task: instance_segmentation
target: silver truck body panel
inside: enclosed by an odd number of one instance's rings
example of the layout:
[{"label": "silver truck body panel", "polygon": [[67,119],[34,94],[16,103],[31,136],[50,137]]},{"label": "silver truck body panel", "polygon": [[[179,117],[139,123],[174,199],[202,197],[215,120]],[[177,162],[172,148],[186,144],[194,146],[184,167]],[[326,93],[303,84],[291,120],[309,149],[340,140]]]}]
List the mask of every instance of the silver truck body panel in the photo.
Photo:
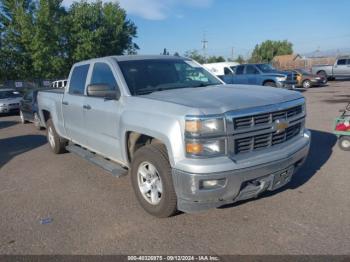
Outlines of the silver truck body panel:
[{"label": "silver truck body panel", "polygon": [[[180,89],[156,92],[147,95],[131,96],[125,80],[116,61],[126,61],[136,59],[165,59],[164,56],[125,56],[121,57],[110,57],[95,59],[75,64],[71,71],[77,66],[90,63],[90,67],[84,89],[90,82],[92,66],[95,62],[105,62],[111,67],[119,87],[121,95],[118,100],[108,100],[86,96],[86,90],[84,95],[73,95],[69,93],[71,74],[68,80],[68,86],[64,92],[55,92],[49,91],[39,92],[38,98],[39,110],[41,119],[45,119],[45,111],[50,113],[53,122],[58,134],[69,140],[118,163],[125,167],[130,167],[127,150],[127,132],[136,132],[156,138],[165,144],[169,157],[170,164],[174,171],[173,176],[178,198],[183,205],[182,210],[187,211],[194,207],[188,208],[193,201],[209,203],[214,206],[222,204],[222,199],[229,203],[236,197],[243,182],[250,179],[269,175],[288,166],[296,165],[306,157],[310,141],[310,134],[304,129],[305,119],[305,111],[301,112],[296,118],[287,119],[290,123],[301,125],[300,133],[284,143],[252,152],[239,155],[233,153],[234,138],[242,136],[247,133],[237,133],[233,126],[232,118],[278,111],[297,106],[302,106],[305,102],[301,94],[293,91],[264,87],[237,85],[225,85]],[[228,151],[225,156],[209,158],[187,158],[185,151],[185,116],[205,116],[207,115],[222,115],[225,119],[227,126],[227,132],[224,137],[228,146]],[[226,177],[228,185],[224,190],[202,193],[198,183],[204,178],[216,178]],[[252,134],[263,135],[273,129],[273,123],[263,129],[250,130]],[[85,110],[82,105],[89,105],[91,109]]]}]

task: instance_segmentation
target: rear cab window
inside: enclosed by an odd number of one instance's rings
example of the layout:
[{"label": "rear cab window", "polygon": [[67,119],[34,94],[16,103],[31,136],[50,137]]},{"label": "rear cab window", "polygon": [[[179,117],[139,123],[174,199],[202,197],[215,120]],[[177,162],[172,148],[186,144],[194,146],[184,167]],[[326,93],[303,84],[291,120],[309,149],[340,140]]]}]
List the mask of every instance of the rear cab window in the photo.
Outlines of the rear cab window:
[{"label": "rear cab window", "polygon": [[87,64],[83,65],[75,66],[71,75],[69,86],[69,94],[80,95],[84,95],[86,80],[89,68],[89,64]]}]

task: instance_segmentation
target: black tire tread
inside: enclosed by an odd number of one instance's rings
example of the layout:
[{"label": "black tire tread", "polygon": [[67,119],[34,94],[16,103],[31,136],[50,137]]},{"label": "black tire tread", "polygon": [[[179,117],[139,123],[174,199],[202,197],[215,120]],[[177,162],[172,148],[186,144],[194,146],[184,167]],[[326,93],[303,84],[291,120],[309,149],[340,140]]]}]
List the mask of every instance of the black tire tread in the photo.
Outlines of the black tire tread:
[{"label": "black tire tread", "polygon": [[[161,218],[169,217],[174,215],[177,211],[177,199],[175,190],[173,184],[172,177],[171,168],[168,155],[166,148],[163,144],[157,143],[146,145],[138,149],[135,153],[130,174],[131,174],[131,181],[136,195],[141,206],[149,213],[154,216]],[[144,200],[138,188],[137,181],[137,174],[136,174],[138,166],[135,166],[135,162],[141,161],[137,159],[150,160],[146,157],[151,155],[158,157],[162,166],[162,169],[167,170],[167,171],[161,174],[161,178],[163,183],[163,189],[167,188],[168,190],[166,193],[166,202],[160,203],[162,205],[161,209],[153,207]],[[161,173],[163,171],[157,170]],[[166,186],[164,184],[168,184]]]},{"label": "black tire tread", "polygon": [[55,144],[55,148],[52,148],[50,145],[51,150],[56,154],[61,154],[66,152],[66,149],[67,141],[59,136],[57,133],[53,123],[51,119],[48,119],[47,124],[46,122],[47,128],[47,138],[48,136],[48,132],[50,125],[52,129],[54,134]]}]

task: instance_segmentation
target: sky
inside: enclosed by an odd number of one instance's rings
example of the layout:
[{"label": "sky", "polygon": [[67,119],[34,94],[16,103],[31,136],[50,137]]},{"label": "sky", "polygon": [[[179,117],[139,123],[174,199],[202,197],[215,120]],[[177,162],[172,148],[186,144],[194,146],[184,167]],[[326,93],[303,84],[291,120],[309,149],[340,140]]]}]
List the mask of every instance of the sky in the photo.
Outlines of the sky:
[{"label": "sky", "polygon": [[[344,49],[350,50],[350,0],[224,0],[119,0],[120,6],[127,11],[128,18],[134,22],[138,29],[138,37],[134,40],[140,48],[138,54],[160,54],[166,47],[171,54],[175,52],[182,54],[186,51],[195,49],[202,52],[202,41],[204,37],[208,42],[206,51],[208,55],[220,55],[226,58],[233,56],[242,55],[246,57],[251,53],[255,45],[265,40],[287,40],[293,43],[295,53],[309,53],[318,49],[322,51]],[[68,8],[73,0],[64,0],[63,4]]]}]

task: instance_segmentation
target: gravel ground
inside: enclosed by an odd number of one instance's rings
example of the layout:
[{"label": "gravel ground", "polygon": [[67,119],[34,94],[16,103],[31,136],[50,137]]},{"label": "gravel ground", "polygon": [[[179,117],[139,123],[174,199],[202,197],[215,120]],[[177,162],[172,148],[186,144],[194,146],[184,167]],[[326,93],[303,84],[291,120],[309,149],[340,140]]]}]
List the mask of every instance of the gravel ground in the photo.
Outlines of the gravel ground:
[{"label": "gravel ground", "polygon": [[[291,183],[277,192],[266,194],[257,199],[221,208],[194,214],[181,214],[169,219],[157,219],[148,215],[140,208],[132,191],[129,177],[114,178],[101,169],[71,154],[55,155],[50,152],[43,131],[36,131],[32,124],[21,125],[17,116],[0,116],[0,254],[186,254],[350,254],[350,152],[341,151],[337,145],[337,139],[332,133],[333,119],[339,115],[339,111],[350,99],[350,81],[333,81],[326,87],[309,89],[303,93],[307,99],[307,107],[308,113],[307,126],[312,132],[311,152],[305,165],[296,175]],[[40,219],[51,218],[48,224],[41,224]]]}]

